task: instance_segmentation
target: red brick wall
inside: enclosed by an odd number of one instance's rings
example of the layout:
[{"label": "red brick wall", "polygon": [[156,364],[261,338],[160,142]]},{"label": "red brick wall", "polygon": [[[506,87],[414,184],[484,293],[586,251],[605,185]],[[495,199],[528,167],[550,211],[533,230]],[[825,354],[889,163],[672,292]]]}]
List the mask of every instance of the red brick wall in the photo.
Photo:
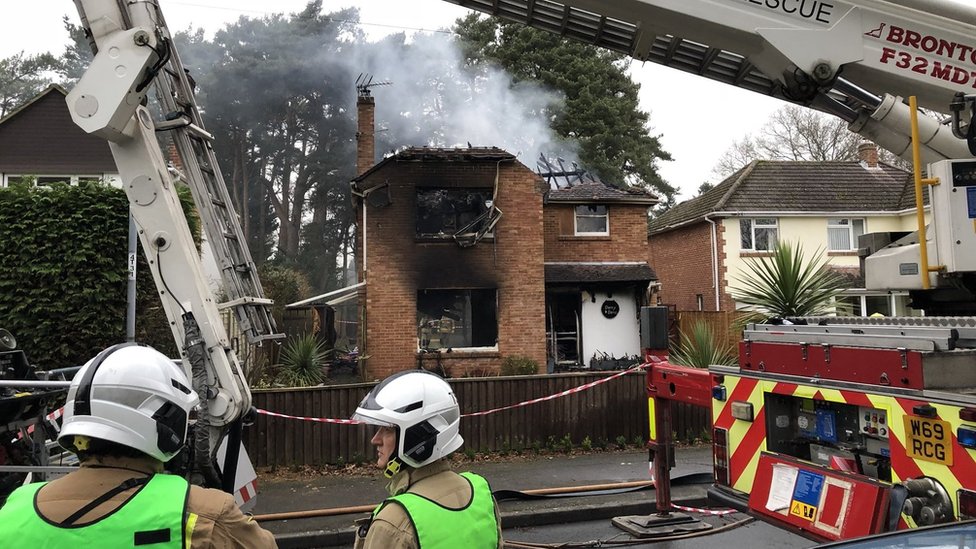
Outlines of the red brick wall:
[{"label": "red brick wall", "polygon": [[357,131],[356,135],[357,145],[357,175],[363,173],[373,166],[375,162],[375,142],[374,133],[375,103],[373,97],[358,96],[357,101]]},{"label": "red brick wall", "polygon": [[600,261],[640,261],[646,257],[647,205],[626,205],[612,204],[608,205],[610,227],[609,236],[574,236],[574,204],[548,204],[544,211],[545,227],[545,260],[549,262]]},{"label": "red brick wall", "polygon": [[[542,183],[534,173],[519,163],[502,164],[496,203],[503,215],[495,229],[495,236],[469,248],[462,248],[452,241],[442,242],[417,241],[415,237],[415,187],[420,186],[449,187],[493,187],[496,170],[495,163],[401,163],[391,162],[368,177],[363,186],[369,187],[374,182],[388,182],[392,204],[381,208],[368,206],[366,227],[367,257],[366,340],[367,370],[369,379],[380,379],[394,372],[417,367],[417,290],[422,289],[449,288],[497,288],[498,312],[498,351],[471,353],[456,351],[441,354],[441,364],[451,376],[476,375],[497,372],[504,357],[515,354],[526,355],[544,367],[546,358],[544,293]],[[356,255],[362,266],[362,242]],[[426,355],[427,364],[432,365],[434,357]]]},{"label": "red brick wall", "polygon": [[[704,311],[716,311],[711,253],[711,227],[706,221],[682,228],[648,237],[649,260],[652,267],[658,275],[661,286],[660,294],[663,304],[675,304],[679,311],[698,311],[697,295],[702,294],[704,302]],[[727,306],[723,298],[723,308]],[[720,267],[725,262],[720,260]]]}]

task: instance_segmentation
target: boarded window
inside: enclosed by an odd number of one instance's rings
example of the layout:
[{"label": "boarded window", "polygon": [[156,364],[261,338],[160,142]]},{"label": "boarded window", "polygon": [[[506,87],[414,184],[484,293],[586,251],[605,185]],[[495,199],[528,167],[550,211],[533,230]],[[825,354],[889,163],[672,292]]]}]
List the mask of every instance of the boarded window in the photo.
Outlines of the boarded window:
[{"label": "boarded window", "polygon": [[493,289],[427,289],[418,291],[417,300],[417,320],[419,346],[424,349],[438,349],[476,347],[491,347],[497,344],[498,331],[497,312],[497,291]]},{"label": "boarded window", "polygon": [[454,188],[450,189],[436,188],[418,188],[416,192],[417,205],[416,220],[416,236],[421,237],[450,237],[470,224],[490,208],[493,190],[484,188]]}]

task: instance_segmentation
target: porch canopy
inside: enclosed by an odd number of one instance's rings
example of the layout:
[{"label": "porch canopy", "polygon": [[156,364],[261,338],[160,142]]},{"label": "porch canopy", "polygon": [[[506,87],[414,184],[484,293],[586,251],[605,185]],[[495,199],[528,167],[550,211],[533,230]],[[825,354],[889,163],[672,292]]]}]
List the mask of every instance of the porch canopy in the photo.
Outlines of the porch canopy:
[{"label": "porch canopy", "polygon": [[553,263],[546,262],[544,266],[546,284],[631,282],[640,282],[645,283],[658,280],[656,273],[646,262],[593,262]]},{"label": "porch canopy", "polygon": [[357,297],[358,293],[361,288],[365,288],[367,282],[361,282],[346,287],[285,305],[285,309],[307,308],[321,306],[334,306]]}]

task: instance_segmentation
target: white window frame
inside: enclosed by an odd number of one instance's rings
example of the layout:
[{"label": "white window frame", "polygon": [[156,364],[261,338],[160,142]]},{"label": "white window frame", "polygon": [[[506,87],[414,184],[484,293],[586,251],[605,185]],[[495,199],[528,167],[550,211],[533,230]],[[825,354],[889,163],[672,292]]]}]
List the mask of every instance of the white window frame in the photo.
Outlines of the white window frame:
[{"label": "white window frame", "polygon": [[[11,187],[11,180],[27,177],[32,177],[36,180],[43,178],[56,178],[60,181],[64,181],[73,186],[79,185],[80,181],[92,179],[95,180],[106,180],[103,174],[96,175],[94,174],[68,175],[62,174],[5,174],[2,181],[2,187]],[[38,184],[36,182],[34,186],[45,186],[48,184]]]},{"label": "white window frame", "polygon": [[[827,246],[828,252],[848,252],[857,250],[857,237],[866,233],[866,220],[863,218],[827,218]],[[846,230],[849,245],[849,249],[831,248],[831,240],[830,236],[831,230]],[[861,227],[860,235],[855,236],[855,224],[860,221]]]},{"label": "white window frame", "polygon": [[[746,222],[750,223],[750,247],[741,246],[743,251],[748,251],[765,252],[774,250],[779,238],[779,231],[778,218],[773,217],[763,218],[750,217],[740,219],[740,245],[742,244],[741,240],[742,230],[742,224]],[[756,233],[757,229],[774,229],[775,239],[769,245],[769,249],[756,249]],[[765,223],[759,224],[758,221],[767,221],[772,219],[772,223]]]},{"label": "white window frame", "polygon": [[[574,217],[574,234],[577,236],[609,236],[610,232],[609,213],[609,206],[602,204],[580,204],[573,207]],[[588,218],[603,218],[605,221],[605,231],[581,231],[579,228],[579,217]],[[604,208],[604,214],[580,214],[579,208],[590,208],[588,207]]]},{"label": "white window frame", "polygon": [[859,314],[853,316],[871,316],[867,314],[868,308],[867,300],[869,297],[876,298],[882,297],[886,298],[890,312],[895,316],[925,316],[923,310],[913,310],[911,315],[906,309],[908,304],[901,302],[909,297],[909,293],[904,291],[882,292],[872,292],[861,289],[853,289],[842,293],[839,297],[856,300],[859,308]]}]

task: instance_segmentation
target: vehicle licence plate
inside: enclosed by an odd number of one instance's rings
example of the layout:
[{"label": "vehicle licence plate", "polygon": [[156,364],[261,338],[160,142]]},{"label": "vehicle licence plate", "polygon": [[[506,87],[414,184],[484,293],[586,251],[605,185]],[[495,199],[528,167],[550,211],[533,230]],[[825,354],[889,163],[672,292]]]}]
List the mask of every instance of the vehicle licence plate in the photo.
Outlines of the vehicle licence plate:
[{"label": "vehicle licence plate", "polygon": [[949,466],[953,465],[953,459],[951,435],[952,431],[949,423],[943,420],[911,416],[904,416],[905,430],[905,447],[907,455],[912,458],[938,463]]}]

